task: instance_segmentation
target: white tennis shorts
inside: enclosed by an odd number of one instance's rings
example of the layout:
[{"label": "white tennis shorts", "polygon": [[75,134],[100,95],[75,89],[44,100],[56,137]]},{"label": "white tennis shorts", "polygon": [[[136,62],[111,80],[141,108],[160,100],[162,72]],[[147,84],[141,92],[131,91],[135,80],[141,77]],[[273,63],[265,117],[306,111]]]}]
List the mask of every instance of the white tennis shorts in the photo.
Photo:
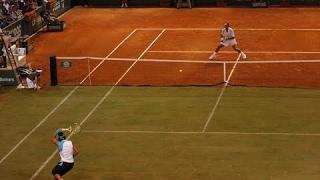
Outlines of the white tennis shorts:
[{"label": "white tennis shorts", "polygon": [[35,88],[35,83],[34,85],[33,81],[28,78],[26,78],[26,80],[28,88]]},{"label": "white tennis shorts", "polygon": [[232,40],[227,40],[223,42],[219,43],[221,44],[225,47],[237,45],[236,39],[230,39]]}]

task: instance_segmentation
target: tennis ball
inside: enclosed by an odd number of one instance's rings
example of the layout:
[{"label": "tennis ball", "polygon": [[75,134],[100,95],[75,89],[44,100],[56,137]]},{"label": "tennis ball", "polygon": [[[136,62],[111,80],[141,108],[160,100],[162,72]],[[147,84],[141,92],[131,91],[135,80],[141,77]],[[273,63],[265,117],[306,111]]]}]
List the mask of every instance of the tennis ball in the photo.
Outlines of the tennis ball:
[{"label": "tennis ball", "polygon": [[182,69],[180,69],[179,72],[182,72]]}]

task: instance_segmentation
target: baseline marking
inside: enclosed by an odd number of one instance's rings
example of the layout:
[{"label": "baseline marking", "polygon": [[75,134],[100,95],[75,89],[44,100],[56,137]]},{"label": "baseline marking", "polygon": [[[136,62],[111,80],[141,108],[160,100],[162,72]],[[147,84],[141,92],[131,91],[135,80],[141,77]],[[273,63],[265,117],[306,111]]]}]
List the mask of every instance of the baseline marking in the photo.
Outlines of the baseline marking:
[{"label": "baseline marking", "polygon": [[[320,51],[245,51],[246,54],[320,54]],[[151,50],[147,52],[150,53],[194,53],[203,54],[212,53],[212,51],[192,51],[176,50],[178,51],[170,50]],[[226,54],[234,54],[238,52],[233,51],[219,51],[219,53]]]},{"label": "baseline marking", "polygon": [[[314,28],[301,28],[303,29],[295,28],[239,28],[233,30],[242,31],[320,31],[320,29]],[[224,28],[137,28],[137,30],[146,30],[144,31],[153,30],[160,30],[165,29],[169,31],[198,31],[220,31]]]},{"label": "baseline marking", "polygon": [[103,130],[83,130],[80,132],[85,133],[116,133],[143,134],[208,134],[227,135],[270,135],[289,136],[320,136],[320,133],[293,133],[273,132],[231,132],[226,131],[208,132],[209,131],[204,132],[184,131],[121,131]]},{"label": "baseline marking", "polygon": [[[88,119],[96,110],[104,101],[112,92],[113,90],[119,83],[127,74],[139,60],[152,46],[165,31],[165,29],[159,33],[159,34],[144,51],[138,58],[135,62],[132,63],[132,64],[118,80],[105,94],[93,108],[80,123],[80,125],[83,125]],[[32,176],[30,179],[31,180],[38,176],[38,175],[42,170],[49,162],[55,155],[57,152],[57,150],[55,150],[48,158],[39,168]],[[71,135],[67,138],[71,138],[72,134]]]},{"label": "baseline marking", "polygon": [[241,54],[239,54],[237,59],[225,83],[222,89],[214,106],[204,126],[202,132],[205,132],[207,128],[207,127],[209,124],[215,113],[218,106],[219,105],[226,88],[228,85],[232,75],[235,69],[237,64],[241,57]]}]

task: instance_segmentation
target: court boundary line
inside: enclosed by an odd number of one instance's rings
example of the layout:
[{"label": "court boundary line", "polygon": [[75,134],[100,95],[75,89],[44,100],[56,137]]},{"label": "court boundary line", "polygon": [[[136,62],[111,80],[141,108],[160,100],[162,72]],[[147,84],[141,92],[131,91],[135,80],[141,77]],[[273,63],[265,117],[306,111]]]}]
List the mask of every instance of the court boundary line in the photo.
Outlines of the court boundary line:
[{"label": "court boundary line", "polygon": [[88,79],[91,75],[91,74],[95,72],[97,68],[98,69],[106,60],[108,60],[109,57],[123,44],[138,30],[134,29],[135,30],[131,31],[131,33],[124,38],[111,52],[104,58],[103,59],[99,64],[90,71],[87,75],[80,83],[81,84],[85,82],[87,78]]},{"label": "court boundary line", "polygon": [[208,134],[227,135],[274,135],[293,136],[320,136],[320,133],[292,133],[286,132],[288,133],[282,132],[247,132],[227,131],[207,131],[203,132],[195,131],[161,131],[135,130],[131,130],[133,131],[127,130],[82,130],[81,133],[115,133],[144,134]]},{"label": "court boundary line", "polygon": [[0,161],[0,164],[2,164],[17,148],[32,134],[44,123],[45,123],[52,114],[55,113],[56,110],[69,99],[69,97],[80,87],[78,86],[74,88],[73,88],[58,104],[35,126],[15,145]]},{"label": "court boundary line", "polygon": [[[224,64],[224,63],[228,64],[232,64],[236,62],[237,61],[227,61],[217,60],[213,61],[205,60],[194,60],[174,59],[150,59],[147,58],[143,59],[139,59],[140,62],[159,62],[178,63],[195,63],[214,64]],[[320,62],[320,59],[315,59],[291,60],[287,60],[283,59],[285,60],[266,60],[252,61],[246,60],[237,62],[240,64],[245,64],[258,63],[256,64],[262,63],[260,64],[269,63],[316,63]],[[57,57],[57,59],[76,60],[87,60],[88,58],[94,60],[102,60],[105,58],[93,57]],[[108,58],[105,60],[114,61],[134,61],[137,59],[133,58]]]},{"label": "court boundary line", "polygon": [[234,64],[232,69],[231,70],[229,75],[228,76],[227,80],[226,80],[222,89],[214,106],[210,113],[210,114],[202,130],[202,132],[205,132],[210,122],[211,121],[212,121],[214,115],[217,109],[219,104],[220,104],[221,100],[226,88],[228,85],[232,75],[241,57],[241,55],[239,52],[238,58],[236,60],[235,64]]},{"label": "court boundary line", "polygon": [[[139,59],[143,57],[143,56],[152,46],[160,37],[166,30],[164,28],[158,35],[149,45],[142,53],[135,62],[134,61],[131,65],[125,72],[118,80],[104,95],[85,117],[80,123],[81,127],[96,110],[104,101],[112,92],[113,90],[126,75],[133,67],[139,60]],[[55,150],[40,167],[36,171],[32,176],[30,179],[31,180],[32,180],[39,175],[39,174],[42,170],[49,162],[55,155],[57,152],[57,150]],[[68,138],[69,138],[73,135],[71,134]]]},{"label": "court boundary line", "polygon": [[[320,51],[243,51],[247,54],[320,54]],[[150,53],[187,53],[204,54],[211,53],[214,51],[205,51],[197,50],[193,51],[177,50],[151,50],[147,52]],[[234,54],[238,52],[234,51],[219,51],[219,53],[224,54]]]},{"label": "court boundary line", "polygon": [[[234,28],[234,30],[241,31],[320,31],[320,29],[316,28]],[[220,31],[224,28],[173,28],[165,27],[163,28],[137,28],[137,30],[152,31],[165,29],[168,31]]]}]

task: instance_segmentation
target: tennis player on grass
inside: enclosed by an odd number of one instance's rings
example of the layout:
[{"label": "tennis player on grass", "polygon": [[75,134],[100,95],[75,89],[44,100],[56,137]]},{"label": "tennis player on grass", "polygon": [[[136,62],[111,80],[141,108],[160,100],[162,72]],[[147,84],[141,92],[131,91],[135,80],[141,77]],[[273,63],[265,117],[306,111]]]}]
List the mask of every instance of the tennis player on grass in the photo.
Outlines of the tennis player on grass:
[{"label": "tennis player on grass", "polygon": [[240,58],[242,59],[246,59],[246,57],[245,53],[240,50],[237,46],[237,43],[235,37],[234,30],[230,27],[229,23],[225,23],[221,33],[220,44],[214,51],[212,55],[209,58],[209,60],[213,60],[215,59],[217,54],[221,48],[225,47],[232,46],[234,50],[238,52],[240,54]]},{"label": "tennis player on grass", "polygon": [[62,177],[65,174],[73,168],[74,164],[74,157],[79,154],[79,150],[78,149],[70,140],[66,140],[66,138],[62,130],[60,129],[58,129],[55,133],[53,137],[51,139],[52,143],[56,145],[61,158],[60,162],[52,169],[52,176],[53,174],[55,180],[63,180]]}]

